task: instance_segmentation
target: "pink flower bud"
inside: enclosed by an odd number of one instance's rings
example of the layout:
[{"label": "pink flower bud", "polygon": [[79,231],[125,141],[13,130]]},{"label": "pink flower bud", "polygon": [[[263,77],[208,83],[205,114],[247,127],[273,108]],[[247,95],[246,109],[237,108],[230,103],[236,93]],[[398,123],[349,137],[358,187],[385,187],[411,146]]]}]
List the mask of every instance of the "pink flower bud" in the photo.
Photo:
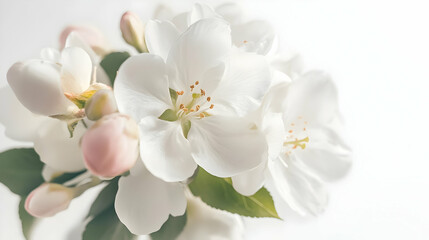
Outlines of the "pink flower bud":
[{"label": "pink flower bud", "polygon": [[119,113],[115,113],[103,117],[94,124],[84,135],[81,140],[81,146],[84,158],[85,165],[94,175],[109,178],[119,175],[127,171],[133,167],[138,157],[138,127],[134,120],[127,116]]},{"label": "pink flower bud", "polygon": [[85,107],[85,112],[88,119],[95,121],[101,118],[106,115],[117,112],[118,110],[115,98],[112,90],[102,89],[100,90],[99,90],[86,102]]},{"label": "pink flower bud", "polygon": [[140,52],[148,52],[145,44],[144,35],[144,25],[140,18],[134,13],[130,11],[126,11],[123,15],[120,22],[120,27],[122,34],[123,37],[126,42],[134,47]]},{"label": "pink flower bud", "polygon": [[41,218],[46,217],[50,217],[68,208],[71,201],[75,196],[74,191],[70,188],[65,187],[59,184],[49,183],[44,183],[32,191],[27,198],[25,204],[25,208],[27,212],[33,216]]},{"label": "pink flower bud", "polygon": [[108,45],[106,39],[100,30],[96,28],[89,26],[68,26],[61,32],[59,40],[60,42],[60,48],[62,49],[65,47],[67,38],[70,34],[70,33],[74,32],[78,34],[80,38],[88,44],[94,51],[96,53],[99,55],[103,55],[108,52]]}]

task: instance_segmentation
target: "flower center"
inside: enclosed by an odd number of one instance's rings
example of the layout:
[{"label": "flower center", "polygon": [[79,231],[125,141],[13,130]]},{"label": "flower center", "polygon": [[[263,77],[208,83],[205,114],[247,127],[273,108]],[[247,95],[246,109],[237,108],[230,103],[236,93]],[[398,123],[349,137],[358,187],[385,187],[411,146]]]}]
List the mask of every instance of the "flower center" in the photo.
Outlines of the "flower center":
[{"label": "flower center", "polygon": [[289,124],[288,128],[286,129],[287,133],[286,139],[285,140],[283,144],[284,152],[288,155],[290,155],[295,149],[299,148],[303,149],[302,150],[306,148],[306,144],[309,142],[309,138],[306,126],[308,125],[308,122],[304,120],[302,116],[299,116],[296,120]]},{"label": "flower center", "polygon": [[199,86],[199,82],[196,80],[195,84],[191,85],[188,91],[186,92],[182,90],[180,91],[176,91],[177,97],[175,105],[176,105],[176,112],[178,119],[187,120],[194,117],[200,119],[211,115],[207,111],[214,108],[214,104],[211,103],[211,97],[206,95],[206,91]]}]

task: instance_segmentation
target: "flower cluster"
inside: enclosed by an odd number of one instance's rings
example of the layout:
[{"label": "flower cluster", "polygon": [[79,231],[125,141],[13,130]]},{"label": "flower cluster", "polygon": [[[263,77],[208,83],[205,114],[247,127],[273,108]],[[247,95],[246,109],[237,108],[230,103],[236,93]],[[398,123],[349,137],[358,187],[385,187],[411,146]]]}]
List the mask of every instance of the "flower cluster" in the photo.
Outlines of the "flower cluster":
[{"label": "flower cluster", "polygon": [[272,27],[264,21],[254,20],[247,21],[236,4],[229,3],[214,8],[197,2],[189,12],[177,14],[164,6],[157,9],[154,19],[144,22],[134,13],[126,11],[120,22],[123,39],[137,50],[133,53],[113,51],[99,30],[83,26],[69,26],[60,35],[60,49],[48,48],[42,50],[40,58],[16,63],[8,70],[7,79],[10,86],[0,90],[0,99],[8,104],[0,113],[0,122],[6,126],[6,134],[12,139],[34,142],[34,149],[13,149],[0,154],[0,166],[32,171],[31,176],[11,180],[1,175],[0,180],[23,198],[23,206],[31,216],[42,218],[51,216],[66,209],[72,200],[94,186],[106,185],[91,207],[83,239],[104,235],[96,225],[100,223],[120,230],[102,239],[131,239],[137,235],[149,235],[154,239],[242,239],[242,223],[238,216],[286,218],[290,209],[302,215],[322,213],[329,199],[323,182],[335,180],[343,176],[351,165],[349,149],[341,136],[341,120],[339,115],[336,90],[328,75],[319,71],[303,71],[298,57],[284,57],[276,51],[276,36]]}]

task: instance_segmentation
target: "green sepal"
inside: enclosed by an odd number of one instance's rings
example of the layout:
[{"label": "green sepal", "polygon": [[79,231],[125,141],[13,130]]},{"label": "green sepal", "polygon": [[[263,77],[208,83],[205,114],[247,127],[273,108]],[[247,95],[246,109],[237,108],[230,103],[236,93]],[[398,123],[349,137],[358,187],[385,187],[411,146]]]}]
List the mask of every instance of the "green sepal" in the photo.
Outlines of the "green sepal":
[{"label": "green sepal", "polygon": [[170,95],[173,105],[176,105],[177,100],[178,96],[177,91],[174,91],[176,90],[170,88],[169,91]]},{"label": "green sepal", "polygon": [[181,125],[183,133],[185,138],[187,138],[189,132],[191,127],[191,121],[189,120],[184,120],[186,121],[182,121]]},{"label": "green sepal", "polygon": [[178,120],[178,117],[175,111],[171,109],[168,109],[164,111],[159,118],[159,119],[167,121],[174,121]]},{"label": "green sepal", "polygon": [[244,196],[235,191],[232,185],[231,179],[226,179],[213,176],[206,172],[204,169],[200,168],[195,179],[188,185],[193,195],[198,196],[207,204],[212,207],[245,216],[250,217],[264,217],[279,218],[279,217],[275,208],[273,200],[269,192],[265,188],[261,188],[258,192],[251,196]]}]

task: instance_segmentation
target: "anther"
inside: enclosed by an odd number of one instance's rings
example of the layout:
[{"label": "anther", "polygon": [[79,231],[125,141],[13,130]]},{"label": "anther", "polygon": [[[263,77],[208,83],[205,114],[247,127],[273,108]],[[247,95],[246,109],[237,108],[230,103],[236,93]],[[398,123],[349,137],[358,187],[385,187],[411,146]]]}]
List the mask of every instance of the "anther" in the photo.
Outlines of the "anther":
[{"label": "anther", "polygon": [[210,109],[213,109],[214,105],[215,104],[211,104]]},{"label": "anther", "polygon": [[210,102],[211,98],[212,97],[207,97],[207,101]]},{"label": "anther", "polygon": [[205,96],[205,91],[202,89],[200,89],[202,97],[203,96]]},{"label": "anther", "polygon": [[179,108],[182,109],[184,109],[185,105],[184,107],[184,104],[180,104]]},{"label": "anther", "polygon": [[196,105],[195,109],[196,107],[196,111],[199,111],[200,107],[200,105]]},{"label": "anther", "polygon": [[198,85],[199,83],[199,81],[197,81],[196,80],[195,85]]},{"label": "anther", "polygon": [[199,114],[200,118],[204,118],[206,116],[202,113]]}]

